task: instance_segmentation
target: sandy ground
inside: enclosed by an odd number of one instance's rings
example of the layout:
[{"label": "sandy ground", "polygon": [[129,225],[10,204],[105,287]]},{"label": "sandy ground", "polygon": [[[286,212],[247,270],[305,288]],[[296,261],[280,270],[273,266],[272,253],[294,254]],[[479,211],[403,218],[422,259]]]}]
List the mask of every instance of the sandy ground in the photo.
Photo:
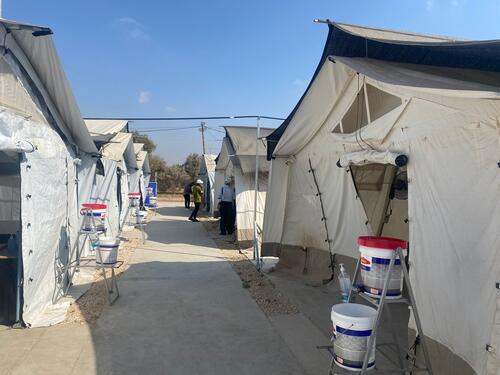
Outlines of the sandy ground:
[{"label": "sandy ground", "polygon": [[[91,324],[95,322],[106,308],[109,307],[106,288],[101,270],[96,270],[93,283],[87,292],[82,295],[79,299],[72,304],[68,310],[64,323],[84,323]],[[131,239],[123,243],[119,250],[118,256],[118,260],[124,262],[114,271],[118,278],[129,266],[129,260],[140,242],[140,239]],[[106,269],[106,274],[108,281],[111,276],[111,271]]]}]

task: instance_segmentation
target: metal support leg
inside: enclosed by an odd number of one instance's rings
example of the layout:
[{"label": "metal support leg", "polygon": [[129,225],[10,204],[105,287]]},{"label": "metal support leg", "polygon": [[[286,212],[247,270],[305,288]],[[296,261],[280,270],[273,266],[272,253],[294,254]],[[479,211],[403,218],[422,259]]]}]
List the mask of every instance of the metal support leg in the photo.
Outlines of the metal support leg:
[{"label": "metal support leg", "polygon": [[419,315],[416,306],[416,302],[410,282],[408,270],[404,261],[403,251],[401,249],[397,249],[398,255],[401,260],[405,283],[407,288],[413,314],[417,328],[418,333],[421,337],[421,343],[427,370],[430,375],[433,375],[430,358],[423,331]]},{"label": "metal support leg", "polygon": [[366,351],[364,360],[361,372],[361,375],[365,375],[366,374],[369,361],[371,354],[375,349],[373,348],[376,336],[377,330],[380,324],[380,320],[383,310],[385,302],[388,286],[389,281],[392,270],[395,263],[396,254],[397,253],[393,252],[386,275],[383,286],[382,294],[378,303],[377,315],[374,323],[374,327],[368,341],[368,346]]},{"label": "metal support leg", "polygon": [[107,267],[102,267],[103,276],[106,289],[108,295],[108,299],[109,305],[113,305],[115,301],[119,298],[119,291],[116,276],[114,269],[114,267],[110,267],[111,271],[111,276],[110,280],[107,279],[106,272]]},{"label": "metal support leg", "polygon": [[[391,329],[391,335],[396,347],[396,351],[398,358],[398,362],[401,369],[405,368],[405,364],[404,363],[405,359],[400,347],[399,344],[397,337],[397,333],[394,325],[390,323]],[[394,321],[392,317],[391,308],[390,304],[388,304],[386,310],[387,316],[389,320],[388,321],[392,323]]]}]

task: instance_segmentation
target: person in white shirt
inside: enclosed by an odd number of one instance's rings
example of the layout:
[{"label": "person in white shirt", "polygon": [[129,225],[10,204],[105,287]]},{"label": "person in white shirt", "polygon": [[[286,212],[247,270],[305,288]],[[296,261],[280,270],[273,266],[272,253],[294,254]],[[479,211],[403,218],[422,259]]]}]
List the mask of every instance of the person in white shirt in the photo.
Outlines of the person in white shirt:
[{"label": "person in white shirt", "polygon": [[219,202],[219,209],[221,217],[220,222],[220,235],[232,234],[234,231],[235,213],[235,194],[234,190],[231,186],[231,180],[227,179],[224,186],[221,189],[218,196]]}]

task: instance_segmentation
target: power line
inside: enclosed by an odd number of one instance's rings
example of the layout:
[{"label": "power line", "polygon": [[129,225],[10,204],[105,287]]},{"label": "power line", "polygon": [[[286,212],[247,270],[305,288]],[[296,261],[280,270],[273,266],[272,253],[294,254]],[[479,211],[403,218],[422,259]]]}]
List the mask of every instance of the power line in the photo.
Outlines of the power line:
[{"label": "power line", "polygon": [[84,119],[91,120],[115,120],[138,121],[170,121],[205,120],[222,120],[239,119],[256,118],[272,120],[284,121],[284,118],[275,117],[271,116],[249,115],[242,115],[240,116],[217,116],[195,117],[87,117]]},{"label": "power line", "polygon": [[142,133],[152,132],[167,131],[174,131],[192,129],[199,128],[199,126],[188,126],[190,127],[186,127],[168,128],[148,129],[140,130],[136,130],[139,131]]},{"label": "power line", "polygon": [[205,126],[207,129],[217,132],[226,134],[224,133],[226,132],[218,129],[206,126]]}]

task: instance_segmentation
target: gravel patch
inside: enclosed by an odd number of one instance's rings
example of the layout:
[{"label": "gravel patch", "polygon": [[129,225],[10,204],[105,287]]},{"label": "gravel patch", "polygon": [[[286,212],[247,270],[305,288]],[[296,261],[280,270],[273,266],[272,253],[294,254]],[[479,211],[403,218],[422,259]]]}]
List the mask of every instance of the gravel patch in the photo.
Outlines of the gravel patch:
[{"label": "gravel patch", "polygon": [[[105,309],[109,307],[106,288],[102,274],[102,270],[96,270],[93,283],[87,292],[83,294],[80,298],[73,303],[68,310],[64,323],[92,324],[97,320]],[[129,260],[142,239],[134,239],[127,240],[122,243],[118,253],[118,260],[123,262],[115,271],[116,276],[118,277],[129,268]],[[111,270],[106,270],[106,274],[108,281],[111,276]]]},{"label": "gravel patch", "polygon": [[280,292],[271,281],[263,273],[259,272],[243,252],[245,249],[239,249],[234,236],[223,236],[219,235],[219,221],[205,218],[200,218],[205,228],[222,252],[240,278],[243,288],[248,289],[252,297],[267,316],[296,314],[300,311],[289,301],[287,297]]}]

